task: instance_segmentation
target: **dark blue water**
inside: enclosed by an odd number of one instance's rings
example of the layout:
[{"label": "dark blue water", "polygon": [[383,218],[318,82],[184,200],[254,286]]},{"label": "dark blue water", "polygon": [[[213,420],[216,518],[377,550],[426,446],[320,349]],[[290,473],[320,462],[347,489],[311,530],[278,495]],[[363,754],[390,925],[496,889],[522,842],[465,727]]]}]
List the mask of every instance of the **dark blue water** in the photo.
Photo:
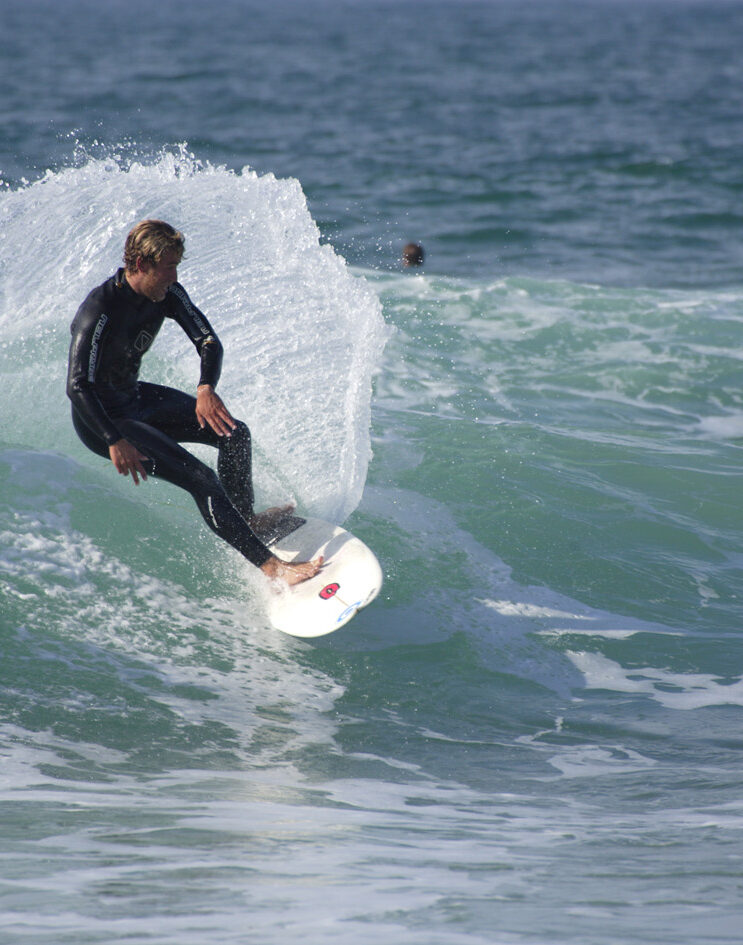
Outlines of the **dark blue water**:
[{"label": "dark blue water", "polygon": [[734,39],[743,30],[743,11],[738,3],[642,2],[408,2],[317,0],[263,4],[226,0],[208,4],[88,3],[74,0],[60,17],[56,4],[34,1],[4,4],[1,170],[11,184],[70,161],[76,140],[155,153],[163,145],[185,140],[204,160],[299,178],[324,235],[354,263],[377,267],[395,265],[400,241],[423,241],[435,271],[460,275],[529,274],[644,285],[693,287],[738,284],[741,259],[736,234],[740,219],[743,68]]}]

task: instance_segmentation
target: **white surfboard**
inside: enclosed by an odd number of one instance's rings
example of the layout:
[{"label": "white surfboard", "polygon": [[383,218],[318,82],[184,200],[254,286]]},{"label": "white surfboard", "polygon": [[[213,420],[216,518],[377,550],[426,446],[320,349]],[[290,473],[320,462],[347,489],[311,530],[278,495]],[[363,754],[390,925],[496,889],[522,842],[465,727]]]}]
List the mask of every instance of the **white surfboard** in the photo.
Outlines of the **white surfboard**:
[{"label": "white surfboard", "polygon": [[272,623],[277,629],[294,636],[308,638],[321,636],[332,632],[347,624],[357,612],[371,602],[378,594],[382,585],[382,571],[376,556],[362,541],[340,527],[318,519],[295,519],[293,523],[300,522],[299,526],[283,537],[267,542],[272,552],[284,560],[311,560],[322,554],[325,562],[320,572],[311,579],[290,587],[274,582],[269,595],[268,614]]}]

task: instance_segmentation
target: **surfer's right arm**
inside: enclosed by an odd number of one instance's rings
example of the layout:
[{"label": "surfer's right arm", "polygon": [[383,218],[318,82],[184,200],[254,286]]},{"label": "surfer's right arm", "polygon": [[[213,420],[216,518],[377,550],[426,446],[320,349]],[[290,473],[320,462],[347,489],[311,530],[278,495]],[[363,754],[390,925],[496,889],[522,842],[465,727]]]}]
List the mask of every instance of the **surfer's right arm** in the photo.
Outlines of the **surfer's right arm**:
[{"label": "surfer's right arm", "polygon": [[102,285],[89,294],[78,310],[71,325],[71,340],[68,363],[67,394],[75,410],[89,428],[110,446],[123,437],[106,410],[98,394],[97,383],[101,367],[103,349],[111,329],[111,321],[107,309]]},{"label": "surfer's right arm", "polygon": [[104,285],[92,291],[79,308],[71,326],[72,335],[69,353],[67,385],[67,394],[74,409],[87,426],[107,444],[110,458],[118,472],[123,475],[131,474],[135,484],[139,484],[139,477],[148,478],[141,462],[147,458],[123,437],[103,405],[96,389],[96,381],[101,362],[101,353],[109,326],[109,316],[105,310]]}]

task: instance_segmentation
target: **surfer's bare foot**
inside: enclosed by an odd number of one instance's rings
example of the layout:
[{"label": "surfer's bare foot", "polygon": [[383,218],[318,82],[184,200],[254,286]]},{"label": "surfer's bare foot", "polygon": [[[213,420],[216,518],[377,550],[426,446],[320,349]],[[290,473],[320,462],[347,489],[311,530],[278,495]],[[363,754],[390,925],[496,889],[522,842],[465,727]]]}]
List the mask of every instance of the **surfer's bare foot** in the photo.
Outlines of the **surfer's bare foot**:
[{"label": "surfer's bare foot", "polygon": [[300,562],[287,562],[275,557],[270,558],[261,566],[261,570],[271,579],[279,579],[291,586],[301,583],[315,576],[320,570],[324,561],[324,557],[320,556],[310,561]]},{"label": "surfer's bare foot", "polygon": [[248,524],[253,531],[260,531],[269,530],[279,523],[283,519],[294,512],[296,506],[292,503],[281,506],[271,507],[260,513],[256,513],[246,518]]}]

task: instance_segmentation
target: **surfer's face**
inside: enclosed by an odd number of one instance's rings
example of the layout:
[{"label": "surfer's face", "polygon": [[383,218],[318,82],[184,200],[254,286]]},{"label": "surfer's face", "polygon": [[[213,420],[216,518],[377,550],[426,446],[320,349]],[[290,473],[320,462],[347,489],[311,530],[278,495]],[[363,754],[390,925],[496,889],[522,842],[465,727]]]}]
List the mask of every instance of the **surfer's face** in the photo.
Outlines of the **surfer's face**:
[{"label": "surfer's face", "polygon": [[165,253],[157,263],[141,263],[140,274],[139,291],[153,301],[158,302],[164,299],[168,289],[177,279],[177,268],[181,258],[178,253],[171,251]]}]

